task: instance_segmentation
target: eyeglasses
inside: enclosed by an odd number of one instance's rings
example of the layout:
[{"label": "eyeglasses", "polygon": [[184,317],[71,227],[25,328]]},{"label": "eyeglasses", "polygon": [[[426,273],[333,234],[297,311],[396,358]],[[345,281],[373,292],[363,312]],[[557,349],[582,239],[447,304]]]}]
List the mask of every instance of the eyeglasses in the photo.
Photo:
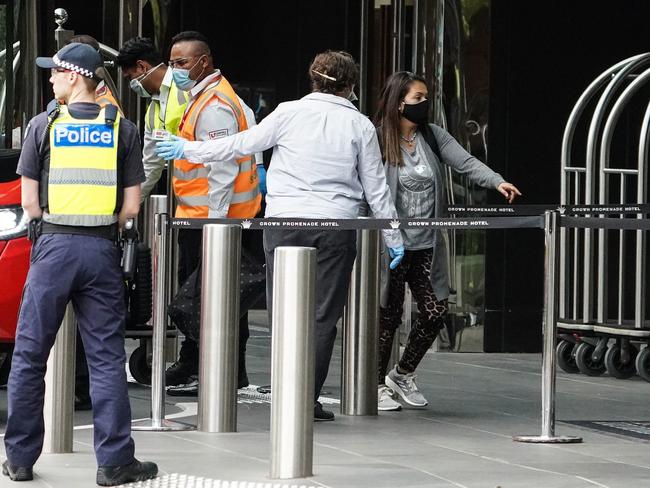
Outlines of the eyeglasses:
[{"label": "eyeglasses", "polygon": [[174,67],[179,65],[183,65],[193,58],[194,57],[189,57],[185,58],[180,58],[172,60],[169,60],[168,63],[169,67],[174,68]]},{"label": "eyeglasses", "polygon": [[67,69],[63,68],[51,68],[51,75],[55,75],[56,73],[60,73],[68,71]]},{"label": "eyeglasses", "polygon": [[[169,60],[167,64],[170,66],[168,67],[174,68],[175,66],[184,65],[189,62],[189,60],[197,58],[200,60],[203,56],[208,56],[211,54],[209,53],[204,53],[200,54],[188,57]],[[199,61],[196,62],[194,66],[196,66],[197,65]]]}]

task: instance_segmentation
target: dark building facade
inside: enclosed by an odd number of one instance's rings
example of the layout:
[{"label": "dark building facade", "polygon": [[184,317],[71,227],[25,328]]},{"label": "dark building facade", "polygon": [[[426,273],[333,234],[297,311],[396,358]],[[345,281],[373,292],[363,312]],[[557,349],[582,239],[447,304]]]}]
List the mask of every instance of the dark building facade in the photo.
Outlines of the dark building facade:
[{"label": "dark building facade", "polygon": [[[328,49],[346,49],[360,61],[362,74],[359,90],[361,110],[372,116],[384,79],[396,69],[422,72],[428,81],[434,102],[432,120],[446,127],[462,145],[523,190],[522,203],[559,203],[560,148],[563,129],[572,107],[582,90],[601,72],[619,60],[648,50],[650,39],[644,24],[650,13],[648,0],[628,0],[614,3],[601,0],[549,0],[542,2],[507,0],[309,0],[216,2],[207,0],[5,0],[0,3],[0,16],[3,26],[2,47],[21,41],[20,60],[5,55],[2,72],[7,95],[3,100],[2,116],[6,146],[17,145],[27,118],[42,109],[51,95],[45,75],[32,68],[33,55],[55,52],[53,9],[65,7],[70,17],[64,28],[91,35],[115,50],[126,39],[139,34],[154,38],[163,53],[168,54],[170,37],[182,30],[199,30],[209,38],[217,67],[236,85],[241,97],[262,115],[280,103],[309,93],[307,66],[315,53]],[[481,332],[480,348],[486,351],[520,352],[540,350],[543,271],[543,238],[538,230],[456,232],[449,235],[456,314],[466,318],[464,324]],[[447,192],[457,204],[501,203],[499,194],[477,188],[464,178],[449,174]],[[124,82],[119,82],[121,97],[130,119],[142,118],[143,108]],[[15,78],[5,76],[15,63]],[[111,70],[116,80],[121,79],[116,70]]]}]

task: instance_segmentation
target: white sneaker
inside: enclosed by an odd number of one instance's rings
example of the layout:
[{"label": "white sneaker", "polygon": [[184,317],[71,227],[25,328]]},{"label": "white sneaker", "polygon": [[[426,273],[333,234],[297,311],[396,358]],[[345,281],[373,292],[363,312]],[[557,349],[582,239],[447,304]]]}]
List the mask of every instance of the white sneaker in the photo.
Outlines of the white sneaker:
[{"label": "white sneaker", "polygon": [[402,405],[393,399],[394,391],[386,386],[380,386],[378,390],[378,411],[398,411],[402,409]]},{"label": "white sneaker", "polygon": [[421,407],[428,405],[428,402],[419,391],[415,382],[416,375],[412,373],[402,374],[398,374],[396,367],[394,367],[385,378],[387,386],[391,388],[407,403],[412,406]]}]

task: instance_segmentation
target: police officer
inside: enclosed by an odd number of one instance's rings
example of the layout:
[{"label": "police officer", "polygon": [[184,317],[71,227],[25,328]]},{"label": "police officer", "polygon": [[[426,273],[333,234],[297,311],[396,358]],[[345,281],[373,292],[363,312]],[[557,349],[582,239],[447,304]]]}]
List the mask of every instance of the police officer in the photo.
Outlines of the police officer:
[{"label": "police officer", "polygon": [[46,362],[68,303],[72,302],[89,364],[94,415],[94,445],[98,466],[96,483],[104,487],[156,477],[156,464],[136,461],[131,434],[131,416],[124,365],[126,360],[124,346],[125,300],[117,238],[118,226],[138,214],[141,183],[144,179],[137,129],[112,106],[101,108],[95,103],[96,73],[103,63],[100,54],[87,44],[73,43],[64,47],[51,58],[36,58],[37,66],[50,69],[55,98],[64,102],[60,107],[50,104],[48,111],[37,115],[28,125],[17,172],[22,176],[22,204],[31,221],[33,244],[30,267],[19,315],[13,360],[8,386],[8,416],[5,437],[6,459],[2,473],[17,482],[33,479],[32,467],[41,453],[44,433],[43,409]]},{"label": "police officer", "polygon": [[149,195],[160,178],[166,161],[155,153],[155,130],[161,130],[177,135],[179,125],[185,111],[188,99],[188,93],[177,88],[173,80],[172,69],[162,62],[162,57],[155,47],[152,40],[148,38],[138,37],[126,41],[121,48],[117,57],[117,63],[122,70],[124,77],[129,80],[131,89],[140,97],[150,99],[145,116],[145,123],[143,149],[143,161],[146,179],[142,186],[142,194],[143,198]]},{"label": "police officer", "polygon": [[[89,390],[89,372],[82,340],[78,329],[77,328],[75,372],[75,410],[78,411],[92,409],[92,405]],[[95,102],[102,107],[109,105],[120,107],[119,102],[105,81],[100,79],[99,83],[95,91]],[[76,43],[80,43],[89,45],[98,52],[100,52],[100,47],[99,43],[94,37],[84,34],[80,34],[72,37],[66,44]],[[120,109],[120,113],[123,114]]]}]

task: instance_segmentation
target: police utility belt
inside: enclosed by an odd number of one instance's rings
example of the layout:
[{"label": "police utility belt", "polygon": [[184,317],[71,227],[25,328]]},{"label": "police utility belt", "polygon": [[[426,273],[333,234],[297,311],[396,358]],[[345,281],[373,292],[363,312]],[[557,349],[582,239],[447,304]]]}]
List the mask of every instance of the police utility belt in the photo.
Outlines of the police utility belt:
[{"label": "police utility belt", "polygon": [[[99,237],[117,242],[119,235],[115,214],[121,206],[121,189],[118,184],[117,154],[120,117],[116,106],[110,104],[101,109],[94,119],[78,119],[72,116],[68,108],[53,101],[47,107],[48,123],[44,131],[39,153],[44,163],[40,184],[40,200],[47,219],[30,223],[29,233],[33,242],[42,234],[73,234]],[[45,155],[45,144],[49,139],[50,145],[49,163]]]}]

